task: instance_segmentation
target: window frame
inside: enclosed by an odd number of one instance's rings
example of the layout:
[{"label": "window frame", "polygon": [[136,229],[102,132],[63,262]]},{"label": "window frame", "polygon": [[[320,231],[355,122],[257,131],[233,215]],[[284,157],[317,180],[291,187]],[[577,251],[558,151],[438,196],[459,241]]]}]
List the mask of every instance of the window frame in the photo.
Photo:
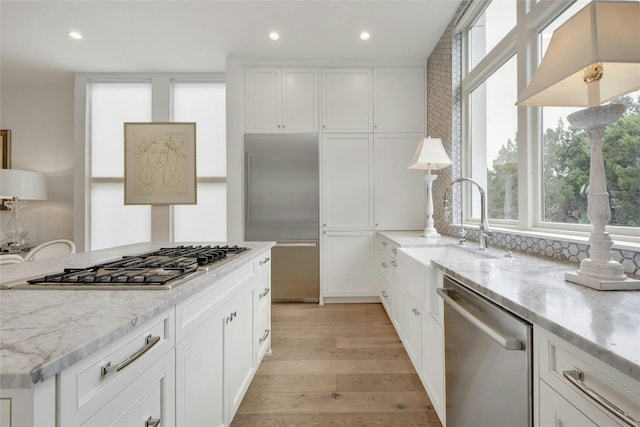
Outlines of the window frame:
[{"label": "window frame", "polygon": [[[463,155],[461,169],[464,176],[471,176],[470,98],[472,91],[478,87],[501,66],[515,54],[517,58],[517,89],[519,95],[530,81],[540,62],[540,32],[567,9],[573,5],[574,1],[557,0],[538,2],[534,0],[517,0],[517,25],[470,71],[469,30],[488,6],[490,1],[473,1],[453,30],[462,36],[462,68],[461,91],[462,99],[461,146]],[[591,224],[569,224],[544,221],[543,178],[543,150],[542,107],[529,107],[519,106],[517,116],[518,152],[519,169],[518,176],[518,220],[490,219],[490,225],[492,229],[541,237],[557,237],[584,243],[592,230]],[[640,227],[615,226],[608,224],[606,229],[616,241],[615,246],[637,249],[640,244]],[[479,226],[479,218],[472,215],[470,207],[474,196],[470,187],[464,186],[462,192],[464,225]]]},{"label": "window frame", "polygon": [[[77,73],[74,80],[74,122],[75,126],[74,137],[74,191],[73,212],[74,222],[73,227],[74,239],[80,252],[88,250],[91,246],[91,183],[103,183],[124,182],[124,178],[111,177],[93,178],[91,172],[90,92],[89,87],[91,83],[99,83],[152,82],[152,109],[151,120],[155,122],[162,121],[170,121],[173,114],[172,85],[173,81],[214,81],[226,83],[225,73]],[[151,240],[173,240],[172,206],[151,206]],[[226,183],[227,177],[197,177],[197,183]]]}]

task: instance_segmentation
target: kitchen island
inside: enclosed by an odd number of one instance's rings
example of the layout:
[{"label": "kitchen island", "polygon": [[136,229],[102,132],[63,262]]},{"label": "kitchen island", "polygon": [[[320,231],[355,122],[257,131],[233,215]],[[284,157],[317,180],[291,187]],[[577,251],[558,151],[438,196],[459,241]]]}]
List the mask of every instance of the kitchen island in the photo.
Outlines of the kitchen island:
[{"label": "kitchen island", "polygon": [[[211,329],[240,325],[246,327],[240,335],[249,337],[243,348],[246,355],[237,355],[238,360],[246,358],[250,372],[238,372],[240,383],[230,399],[235,401],[244,391],[269,345],[268,331],[270,319],[268,312],[254,313],[253,309],[265,310],[264,300],[270,300],[270,252],[273,242],[242,242],[249,250],[168,290],[0,290],[0,403],[0,426],[10,420],[15,425],[68,425],[84,423],[89,415],[102,414],[95,397],[106,391],[115,397],[122,391],[126,381],[132,384],[143,369],[135,365],[114,374],[108,369],[99,370],[109,361],[116,363],[134,353],[140,346],[137,339],[130,345],[130,337],[140,333],[161,337],[136,363],[148,361],[148,365],[166,359],[180,366],[181,344],[209,320]],[[2,267],[0,285],[56,272],[69,267],[83,268],[130,255],[143,253],[184,243],[151,242],[143,243]],[[73,395],[61,386],[76,383],[88,386],[84,397],[77,389],[78,399],[65,408],[60,395]],[[78,365],[97,357],[98,373],[90,374],[85,385],[82,372],[72,372]],[[181,418],[179,413],[174,416],[175,403],[163,402],[163,413],[172,419],[164,419],[162,425],[173,425]],[[179,372],[162,378],[163,387],[168,389],[173,382],[192,380],[187,374],[180,378]],[[237,401],[221,407],[220,417],[230,421]],[[211,346],[221,352],[224,342]],[[124,347],[122,355],[116,351],[119,345]],[[23,412],[29,413],[29,417],[19,418]],[[166,348],[166,355],[156,348]]]}]

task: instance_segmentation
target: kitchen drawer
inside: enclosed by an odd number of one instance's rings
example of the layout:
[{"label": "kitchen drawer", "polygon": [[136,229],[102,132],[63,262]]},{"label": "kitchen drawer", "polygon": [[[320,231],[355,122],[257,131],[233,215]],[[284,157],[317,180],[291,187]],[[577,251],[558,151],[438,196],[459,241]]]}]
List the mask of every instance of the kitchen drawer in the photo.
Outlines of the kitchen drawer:
[{"label": "kitchen drawer", "polygon": [[554,427],[558,426],[565,427],[597,427],[597,425],[554,390],[543,381],[541,379],[540,384],[540,407],[543,408],[540,412],[538,419],[540,427]]},{"label": "kitchen drawer", "polygon": [[391,258],[395,259],[397,255],[397,250],[399,246],[398,244],[387,238],[379,234],[377,235],[378,241],[378,247],[383,251],[387,253]]},{"label": "kitchen drawer", "polygon": [[391,285],[387,281],[387,280],[380,276],[379,290],[380,288],[379,295],[380,299],[390,319],[392,315],[391,309],[392,311],[392,292]]},{"label": "kitchen drawer", "polygon": [[260,362],[268,350],[270,346],[271,336],[271,321],[270,316],[266,316],[266,317],[259,319],[254,330],[254,348],[257,349],[253,352],[256,356],[255,366],[257,367]]},{"label": "kitchen drawer", "polygon": [[[640,382],[633,379],[540,327],[535,327],[534,332],[534,342],[537,342],[539,377],[547,383],[576,408],[590,418],[598,425],[605,426],[614,425],[627,425],[601,405],[597,403],[576,385],[575,385],[564,375],[577,369],[583,373],[583,383],[609,402],[629,415],[638,422],[640,418]],[[540,412],[545,410],[541,407]]]},{"label": "kitchen drawer", "polygon": [[394,274],[395,266],[397,263],[395,259],[391,257],[388,253],[382,250],[378,250],[378,271],[382,277],[389,283],[394,283]]},{"label": "kitchen drawer", "polygon": [[172,309],[162,315],[140,326],[98,352],[79,361],[59,374],[61,392],[59,396],[62,425],[78,425],[126,389],[132,381],[174,347],[174,315]]},{"label": "kitchen drawer", "polygon": [[248,264],[239,270],[234,272],[228,277],[213,285],[209,288],[197,293],[188,299],[180,303],[176,307],[176,341],[180,342],[221,307],[233,296],[237,289],[245,283],[252,276],[254,268],[252,264]]}]

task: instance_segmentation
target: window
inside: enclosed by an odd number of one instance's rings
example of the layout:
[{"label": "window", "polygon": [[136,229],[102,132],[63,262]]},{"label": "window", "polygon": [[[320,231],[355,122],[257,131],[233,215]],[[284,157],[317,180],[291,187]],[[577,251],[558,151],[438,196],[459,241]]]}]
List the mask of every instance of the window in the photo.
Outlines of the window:
[{"label": "window", "polygon": [[[226,116],[225,83],[219,80],[196,80],[157,78],[152,77],[133,80],[110,76],[106,78],[87,79],[87,118],[88,152],[90,156],[90,174],[88,208],[89,238],[91,250],[144,241],[153,240],[152,207],[144,205],[124,205],[124,139],[123,122],[151,122],[156,117],[172,117],[171,121],[196,122],[197,184],[197,205],[175,206],[171,215],[167,214],[170,219],[170,234],[177,241],[226,241]],[[152,94],[163,90],[170,94],[170,102],[154,100]]]},{"label": "window", "polygon": [[[549,43],[553,31],[587,4],[590,0],[540,2],[532,0],[514,2],[494,0],[481,10],[482,2],[473,2],[457,28],[463,35],[463,51],[468,59],[464,66],[462,80],[463,122],[463,175],[476,179],[487,190],[488,212],[494,229],[498,223],[505,227],[561,233],[586,235],[591,229],[586,213],[590,162],[590,148],[585,133],[570,127],[566,118],[568,114],[581,109],[548,107],[536,109],[519,108],[514,105],[518,95],[529,81],[521,77],[526,71],[536,69]],[[640,201],[640,91],[614,101],[627,105],[625,116],[607,128],[603,150],[612,214],[608,229],[617,239],[635,241],[640,234],[640,217],[637,212]],[[480,216],[478,195],[465,191],[464,215],[473,222]],[[540,52],[539,57],[528,52]]]}]

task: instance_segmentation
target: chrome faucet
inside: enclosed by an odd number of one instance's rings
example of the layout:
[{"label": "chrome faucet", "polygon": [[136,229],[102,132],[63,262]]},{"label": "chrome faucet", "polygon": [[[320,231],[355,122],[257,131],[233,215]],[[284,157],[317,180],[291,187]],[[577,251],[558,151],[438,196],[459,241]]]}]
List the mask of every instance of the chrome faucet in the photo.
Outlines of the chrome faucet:
[{"label": "chrome faucet", "polygon": [[[487,250],[488,238],[492,236],[493,232],[489,229],[487,215],[486,195],[484,190],[478,182],[472,179],[462,177],[450,182],[446,188],[444,198],[444,206],[446,210],[449,205],[449,194],[451,187],[457,183],[459,183],[467,181],[474,185],[479,191],[481,200],[481,216],[479,228],[480,233],[479,240],[479,250]],[[461,242],[463,242],[465,234],[463,225],[461,220],[461,225],[462,229],[461,234]]]}]

